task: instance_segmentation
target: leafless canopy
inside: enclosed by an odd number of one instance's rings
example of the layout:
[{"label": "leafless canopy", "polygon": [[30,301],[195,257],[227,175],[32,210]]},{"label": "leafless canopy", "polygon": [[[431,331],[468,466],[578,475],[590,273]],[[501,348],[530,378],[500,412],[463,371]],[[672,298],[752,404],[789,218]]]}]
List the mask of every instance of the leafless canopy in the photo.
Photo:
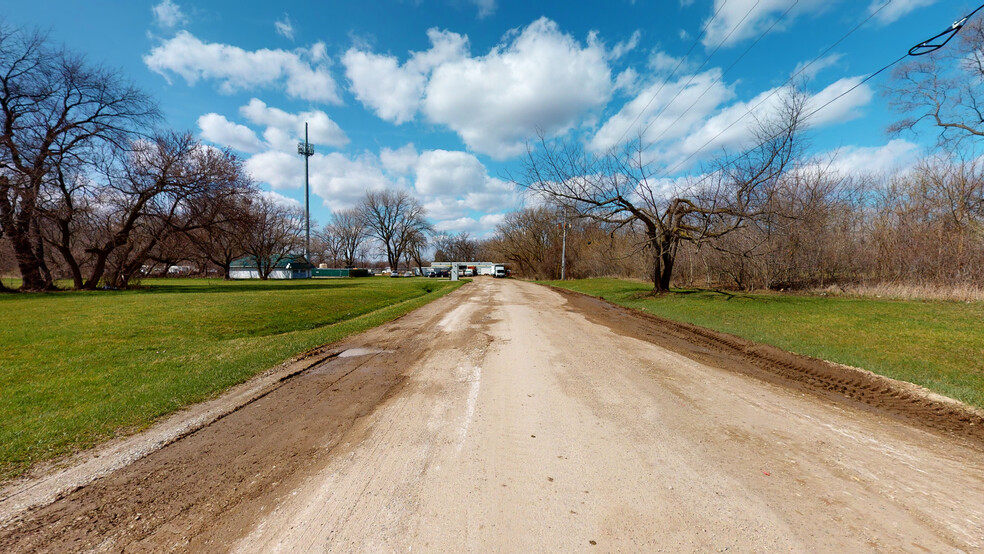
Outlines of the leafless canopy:
[{"label": "leafless canopy", "polygon": [[124,147],[146,123],[154,121],[159,114],[149,97],[131,85],[114,71],[88,64],[82,57],[51,46],[45,36],[0,25],[0,225],[13,246],[25,290],[39,290],[51,287],[51,276],[46,268],[37,212],[47,182],[55,171],[66,166],[80,167],[90,163],[92,154],[105,144]]},{"label": "leafless canopy", "polygon": [[357,259],[361,253],[367,237],[367,227],[360,213],[356,208],[334,212],[332,222],[324,228],[327,239],[337,244],[340,260],[345,267],[354,267]]},{"label": "leafless canopy", "polygon": [[419,201],[404,190],[368,191],[359,208],[362,219],[370,234],[378,240],[386,254],[388,263],[393,270],[397,270],[399,262],[408,247],[416,238],[417,233],[423,234],[430,231],[430,224],[426,221],[424,208]]},{"label": "leafless canopy", "polygon": [[666,167],[652,160],[654,156],[641,138],[612,149],[602,155],[593,154],[574,141],[549,141],[541,135],[539,142],[528,149],[523,183],[530,191],[544,196],[568,210],[573,216],[589,218],[619,227],[638,224],[644,231],[645,244],[653,256],[652,278],[656,292],[668,290],[677,250],[682,242],[698,242],[726,234],[742,226],[747,220],[760,216],[777,181],[798,154],[798,138],[804,102],[802,95],[791,93],[785,97],[781,112],[757,126],[757,147],[738,156],[723,155],[701,178],[672,181],[661,176]]},{"label": "leafless canopy", "polygon": [[923,122],[928,123],[937,129],[939,145],[954,146],[966,140],[984,138],[984,20],[977,18],[966,25],[952,45],[901,65],[895,72],[885,91],[890,98],[891,105],[906,116],[890,127],[891,132],[915,131]]}]

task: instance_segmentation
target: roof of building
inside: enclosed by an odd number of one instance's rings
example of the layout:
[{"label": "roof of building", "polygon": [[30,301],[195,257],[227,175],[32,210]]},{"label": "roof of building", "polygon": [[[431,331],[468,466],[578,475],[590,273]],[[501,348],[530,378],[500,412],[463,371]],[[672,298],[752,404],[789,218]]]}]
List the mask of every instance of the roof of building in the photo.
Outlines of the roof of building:
[{"label": "roof of building", "polygon": [[[296,254],[289,254],[281,257],[274,267],[276,269],[307,270],[313,269],[314,266],[308,262],[304,255]],[[230,269],[257,269],[258,265],[254,256],[246,256],[235,260],[230,265]]]}]

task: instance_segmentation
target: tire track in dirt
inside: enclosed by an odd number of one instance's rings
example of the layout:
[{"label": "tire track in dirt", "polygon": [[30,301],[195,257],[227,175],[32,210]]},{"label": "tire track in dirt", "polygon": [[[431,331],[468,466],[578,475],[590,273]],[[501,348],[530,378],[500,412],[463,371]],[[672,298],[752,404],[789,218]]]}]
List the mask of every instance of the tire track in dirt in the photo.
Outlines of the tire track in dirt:
[{"label": "tire track in dirt", "polygon": [[568,299],[570,308],[586,315],[590,320],[608,327],[617,333],[656,344],[693,359],[721,368],[737,371],[773,383],[818,394],[831,400],[865,410],[880,413],[919,427],[984,445],[984,414],[958,402],[931,393],[921,387],[874,374],[867,371],[788,352],[781,349],[683,322],[679,322],[613,304],[593,296],[556,287],[549,287]]}]

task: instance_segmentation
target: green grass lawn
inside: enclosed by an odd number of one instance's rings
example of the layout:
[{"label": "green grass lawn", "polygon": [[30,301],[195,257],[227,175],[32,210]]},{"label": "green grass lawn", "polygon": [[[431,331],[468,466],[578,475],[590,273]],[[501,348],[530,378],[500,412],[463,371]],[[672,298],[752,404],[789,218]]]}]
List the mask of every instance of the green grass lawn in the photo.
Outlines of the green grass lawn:
[{"label": "green grass lawn", "polygon": [[188,404],[201,401],[299,353],[389,321],[455,289],[462,283],[420,278],[393,279],[379,277],[360,279],[281,281],[236,281],[177,279],[146,280],[142,290],[0,295],[0,480],[15,476],[37,461],[59,457],[119,434],[143,428],[159,417]]},{"label": "green grass lawn", "polygon": [[574,281],[553,281],[549,284],[604,298],[608,301],[670,319],[682,321],[779,347],[792,352],[858,367],[889,377],[914,383],[979,408],[984,408],[984,303],[885,300],[881,299],[733,293],[698,290],[681,290],[655,297],[647,295],[652,289],[652,284],[614,279],[587,279]]}]

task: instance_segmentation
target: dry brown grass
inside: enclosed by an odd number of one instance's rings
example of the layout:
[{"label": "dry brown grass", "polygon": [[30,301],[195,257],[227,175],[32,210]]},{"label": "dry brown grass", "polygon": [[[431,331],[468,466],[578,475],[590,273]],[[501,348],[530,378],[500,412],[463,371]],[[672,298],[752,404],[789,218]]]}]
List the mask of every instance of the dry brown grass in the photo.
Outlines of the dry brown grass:
[{"label": "dry brown grass", "polygon": [[973,285],[957,285],[949,286],[885,283],[875,284],[836,285],[821,289],[809,291],[814,294],[840,296],[898,299],[903,300],[924,300],[974,302],[984,302],[984,287]]}]

